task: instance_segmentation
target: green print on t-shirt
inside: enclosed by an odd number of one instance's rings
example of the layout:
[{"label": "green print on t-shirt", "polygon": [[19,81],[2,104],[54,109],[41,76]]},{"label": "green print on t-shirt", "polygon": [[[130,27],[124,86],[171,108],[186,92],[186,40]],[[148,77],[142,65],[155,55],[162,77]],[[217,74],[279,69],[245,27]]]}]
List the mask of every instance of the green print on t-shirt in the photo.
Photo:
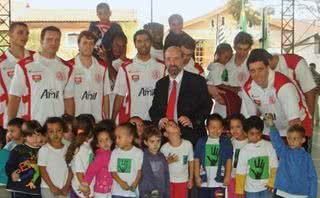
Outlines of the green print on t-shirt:
[{"label": "green print on t-shirt", "polygon": [[211,166],[217,166],[219,158],[219,154],[220,146],[219,144],[206,144],[205,151],[205,165],[206,167]]},{"label": "green print on t-shirt", "polygon": [[130,173],[131,171],[131,169],[132,159],[120,158],[117,161],[117,172],[120,173]]},{"label": "green print on t-shirt", "polygon": [[186,165],[188,161],[188,155],[183,155],[183,165]]},{"label": "green print on t-shirt", "polygon": [[269,175],[269,157],[267,156],[261,156],[259,157],[251,158],[248,163],[249,165],[249,174],[250,178],[257,180],[268,179]]},{"label": "green print on t-shirt", "polygon": [[233,168],[236,168],[238,163],[239,153],[240,153],[240,149],[236,149],[234,155],[234,159]]},{"label": "green print on t-shirt", "polygon": [[95,154],[91,153],[89,155],[89,164],[91,164],[94,159],[94,155]]}]

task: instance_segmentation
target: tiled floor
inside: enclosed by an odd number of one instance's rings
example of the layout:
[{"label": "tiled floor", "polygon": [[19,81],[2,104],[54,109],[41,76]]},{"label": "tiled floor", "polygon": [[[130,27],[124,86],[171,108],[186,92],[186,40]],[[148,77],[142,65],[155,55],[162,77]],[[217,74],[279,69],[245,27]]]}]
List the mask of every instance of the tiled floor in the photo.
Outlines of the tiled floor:
[{"label": "tiled floor", "polygon": [[314,131],[313,141],[312,150],[312,157],[314,161],[317,172],[318,178],[318,196],[316,197],[320,197],[320,127],[316,127]]}]

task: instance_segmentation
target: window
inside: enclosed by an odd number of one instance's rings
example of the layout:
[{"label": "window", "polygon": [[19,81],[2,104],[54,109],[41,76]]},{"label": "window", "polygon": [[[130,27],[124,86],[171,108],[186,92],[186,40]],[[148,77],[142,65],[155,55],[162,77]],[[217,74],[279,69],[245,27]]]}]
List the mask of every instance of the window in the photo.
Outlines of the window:
[{"label": "window", "polygon": [[77,48],[78,44],[77,46],[77,41],[79,34],[80,33],[67,33],[66,40],[65,45],[66,43],[66,47],[75,48]]},{"label": "window", "polygon": [[198,40],[196,45],[195,54],[195,62],[201,65],[203,65],[204,61],[204,40]]}]

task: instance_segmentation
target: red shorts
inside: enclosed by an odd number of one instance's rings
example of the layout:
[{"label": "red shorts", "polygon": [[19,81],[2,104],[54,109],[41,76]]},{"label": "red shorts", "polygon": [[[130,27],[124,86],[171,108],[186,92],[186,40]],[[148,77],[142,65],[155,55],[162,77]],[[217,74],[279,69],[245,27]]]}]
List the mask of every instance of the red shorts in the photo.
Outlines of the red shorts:
[{"label": "red shorts", "polygon": [[171,183],[170,181],[170,198],[186,198],[188,197],[188,193],[187,182],[183,183]]}]

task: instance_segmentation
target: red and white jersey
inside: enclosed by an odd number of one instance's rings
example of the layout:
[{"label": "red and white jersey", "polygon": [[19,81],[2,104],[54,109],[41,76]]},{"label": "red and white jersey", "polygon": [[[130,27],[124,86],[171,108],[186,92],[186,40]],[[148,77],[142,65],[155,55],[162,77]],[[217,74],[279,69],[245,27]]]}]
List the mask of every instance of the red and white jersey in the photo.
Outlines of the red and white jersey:
[{"label": "red and white jersey", "polygon": [[[3,119],[5,120],[1,121],[5,124],[8,122],[7,113],[8,95],[8,91],[9,93],[12,78],[13,78],[15,67],[19,59],[13,56],[9,50],[6,50],[0,57],[0,86],[2,87],[3,91],[3,95],[1,99],[0,98],[0,102],[5,103],[3,104],[4,108],[4,115]],[[22,102],[20,106],[17,113],[17,117],[21,117],[24,113],[25,111],[25,107]],[[32,51],[25,50],[24,56],[25,58],[35,53]]]},{"label": "red and white jersey", "polygon": [[67,62],[73,66],[73,71],[67,86],[65,93],[65,97],[69,98],[73,97],[75,102],[75,116],[82,114],[91,114],[95,117],[96,121],[101,121],[105,116],[103,110],[103,98],[111,93],[110,89],[109,78],[107,67],[106,63],[98,61],[92,56],[92,65],[88,68],[82,65],[79,55],[73,59]]},{"label": "red and white jersey", "polygon": [[130,117],[135,116],[139,116],[144,120],[148,120],[150,119],[148,111],[152,104],[152,100],[154,95],[155,83],[165,75],[165,65],[156,60],[152,58],[144,62],[136,57],[131,61],[129,61],[123,64],[119,70],[117,78],[113,92],[118,95],[125,96],[124,102],[122,107],[119,113],[119,123],[127,121]]},{"label": "red and white jersey", "polygon": [[230,60],[226,65],[226,69],[228,70],[228,85],[236,87],[242,87],[249,78],[250,75],[247,66],[247,59],[240,65],[236,65],[235,60],[235,53]]},{"label": "red and white jersey", "polygon": [[25,102],[27,106],[26,113],[23,117],[24,119],[29,120],[33,119],[39,121],[42,125],[48,117],[57,116],[61,116],[64,112],[64,94],[65,88],[72,72],[72,67],[70,66],[61,59],[57,57],[53,59],[48,59],[42,56],[38,53],[35,54],[19,61],[15,68],[15,73],[11,83],[9,94],[21,97],[26,96]]},{"label": "red and white jersey", "polygon": [[5,93],[2,86],[0,86],[0,126],[3,126],[4,128],[4,115],[6,111],[5,110],[6,103],[4,102],[5,100]]},{"label": "red and white jersey", "polygon": [[286,54],[282,55],[278,55],[279,59],[279,61],[274,71],[278,71],[282,73],[288,77],[305,93],[315,88],[317,86],[316,85],[311,72],[305,59],[295,54]]},{"label": "red and white jersey", "polygon": [[[247,117],[254,115],[259,115],[264,116],[267,114],[272,114],[274,121],[276,126],[280,132],[281,136],[286,136],[286,133],[289,126],[288,123],[291,119],[292,120],[299,118],[302,122],[306,130],[306,135],[311,137],[312,130],[311,121],[311,117],[309,113],[304,99],[301,93],[291,81],[288,77],[279,72],[275,72],[269,69],[268,82],[268,87],[264,89],[259,86],[250,78],[248,80],[245,84],[243,88],[242,101],[241,112]],[[269,129],[265,127],[264,133],[268,134]]]},{"label": "red and white jersey", "polygon": [[205,77],[205,74],[203,69],[201,65],[197,63],[196,64],[192,58],[191,58],[189,62],[184,66],[184,70],[192,73],[200,75],[204,77]]}]

